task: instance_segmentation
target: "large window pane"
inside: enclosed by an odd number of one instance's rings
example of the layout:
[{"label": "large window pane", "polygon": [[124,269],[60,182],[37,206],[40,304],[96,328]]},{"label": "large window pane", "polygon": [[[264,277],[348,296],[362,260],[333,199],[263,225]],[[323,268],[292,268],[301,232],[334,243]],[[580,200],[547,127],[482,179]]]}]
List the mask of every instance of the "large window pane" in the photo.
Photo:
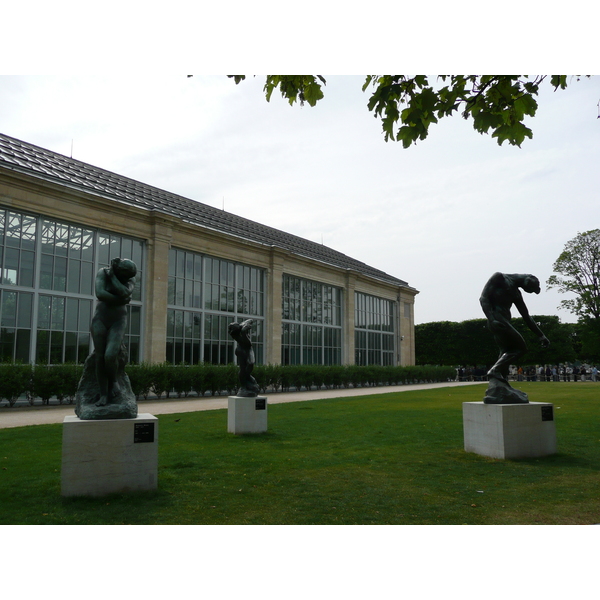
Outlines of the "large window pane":
[{"label": "large window pane", "polygon": [[34,263],[35,255],[33,251],[28,251],[22,250],[21,255],[19,285],[25,287],[33,287],[34,283]]},{"label": "large window pane", "polygon": [[53,330],[64,330],[65,299],[64,297],[53,297],[52,302],[51,321],[50,328]]},{"label": "large window pane", "polygon": [[[282,364],[341,364],[341,347],[341,289],[317,282],[284,275],[282,285],[282,311],[283,317]],[[261,293],[258,302],[265,301]]]},{"label": "large window pane", "polygon": [[78,331],[82,332],[85,331],[89,331],[91,322],[92,301],[86,300],[80,300],[79,305],[79,310]]},{"label": "large window pane", "polygon": [[15,334],[15,329],[13,328],[0,327],[0,362],[12,362],[14,354]]},{"label": "large window pane", "polygon": [[67,298],[66,303],[67,306],[65,327],[67,331],[77,331],[78,317],[79,300],[72,298]]},{"label": "large window pane", "polygon": [[[250,273],[254,270],[256,283],[264,281],[264,271],[232,262],[173,248],[169,251],[169,287],[168,304],[174,308],[168,310],[167,335],[167,360],[172,361],[182,360],[193,363],[200,361],[222,363],[234,360],[234,345],[227,331],[228,324],[250,316],[263,317],[262,299],[257,296],[252,302],[249,288],[251,281]],[[255,351],[257,362],[262,362],[264,340],[255,335]],[[262,319],[255,319],[255,328],[262,327]],[[247,282],[244,275],[247,270]]]},{"label": "large window pane", "polygon": [[37,228],[37,218],[32,216],[23,215],[22,224],[21,248],[25,250],[29,250],[33,251],[35,247],[36,236]]},{"label": "large window pane", "polygon": [[[141,278],[143,267],[143,241],[106,232],[99,232],[76,225],[0,209],[0,312],[5,313],[0,319],[17,329],[9,337],[4,336],[2,346],[12,359],[24,360],[39,359],[44,364],[52,361],[75,360],[81,362],[89,353],[89,331],[92,307],[96,300],[93,287],[97,267],[107,266],[112,258],[118,256],[132,258],[138,267],[138,275],[133,296],[130,329],[127,333],[127,343],[139,357],[141,309]],[[31,293],[7,290],[7,286],[31,287]],[[29,354],[34,339],[38,355],[32,358]],[[34,301],[37,305],[37,322],[33,323]]]},{"label": "large window pane", "polygon": [[67,291],[70,293],[79,293],[80,277],[80,262],[75,260],[70,260],[68,267],[67,284]]},{"label": "large window pane", "polygon": [[66,332],[65,337],[65,343],[64,362],[77,362],[78,337],[76,332]]},{"label": "large window pane", "polygon": [[14,358],[16,362],[28,363],[30,359],[30,351],[31,329],[16,329],[16,341]]},{"label": "large window pane", "polygon": [[9,213],[7,222],[6,231],[6,236],[5,243],[7,247],[14,247],[19,248],[21,239],[21,223],[22,219],[21,215],[14,213]]},{"label": "large window pane", "polygon": [[93,271],[93,264],[88,262],[81,262],[80,281],[80,286],[79,293],[85,295],[92,295],[93,293],[92,284],[95,278]]},{"label": "large window pane", "polygon": [[10,285],[17,285],[18,281],[19,260],[20,252],[17,248],[13,248],[7,247],[5,253],[3,277],[3,283]]},{"label": "large window pane", "polygon": [[2,294],[0,306],[0,327],[16,327],[17,305],[17,293],[5,291]]},{"label": "large window pane", "polygon": [[391,365],[395,364],[394,346],[395,342],[394,329],[394,319],[395,305],[393,301],[356,292],[355,297],[355,364],[362,364]]},{"label": "large window pane", "polygon": [[69,249],[68,254],[69,258],[81,260],[82,241],[82,230],[75,227],[71,227],[71,231]]},{"label": "large window pane", "polygon": [[18,312],[17,327],[30,329],[32,326],[32,316],[33,294],[20,292],[18,295]]}]

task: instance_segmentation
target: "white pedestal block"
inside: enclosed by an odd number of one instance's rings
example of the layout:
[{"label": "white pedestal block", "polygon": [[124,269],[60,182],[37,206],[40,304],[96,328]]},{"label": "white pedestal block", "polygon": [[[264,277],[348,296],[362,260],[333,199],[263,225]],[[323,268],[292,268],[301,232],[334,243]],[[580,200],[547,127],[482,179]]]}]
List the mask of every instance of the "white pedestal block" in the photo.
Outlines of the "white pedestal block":
[{"label": "white pedestal block", "polygon": [[228,432],[236,434],[263,433],[267,431],[267,397],[258,397],[250,398],[235,396],[228,397]]},{"label": "white pedestal block", "polygon": [[151,414],[143,413],[132,419],[94,420],[82,420],[75,416],[66,416],[63,421],[62,474],[61,492],[63,496],[102,496],[112,493],[157,490],[158,446],[158,419]]},{"label": "white pedestal block", "polygon": [[539,457],[555,454],[557,450],[557,440],[553,405],[549,403],[532,402],[525,404],[486,404],[482,402],[463,402],[464,450],[493,458],[509,459]]}]

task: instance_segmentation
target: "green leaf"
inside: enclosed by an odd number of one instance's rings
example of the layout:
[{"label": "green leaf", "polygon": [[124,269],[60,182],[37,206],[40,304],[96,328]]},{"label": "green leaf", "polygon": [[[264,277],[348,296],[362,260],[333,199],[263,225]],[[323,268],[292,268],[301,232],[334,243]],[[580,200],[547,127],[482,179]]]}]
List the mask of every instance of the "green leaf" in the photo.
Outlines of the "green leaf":
[{"label": "green leaf", "polygon": [[517,98],[514,102],[514,108],[517,113],[519,121],[525,115],[534,116],[538,106],[536,101],[530,94],[525,94]]},{"label": "green leaf", "polygon": [[244,75],[228,75],[229,78],[233,78],[237,86],[241,81],[245,80],[246,76]]},{"label": "green leaf", "polygon": [[309,103],[309,105],[314,107],[318,100],[322,99],[324,96],[320,85],[313,81],[307,85],[304,89],[304,96],[305,100]]},{"label": "green leaf", "polygon": [[502,125],[502,119],[499,115],[493,114],[486,110],[474,110],[472,114],[473,118],[473,126],[475,130],[482,134],[487,133],[490,128],[495,129]]},{"label": "green leaf", "polygon": [[501,145],[504,141],[508,141],[512,145],[517,145],[519,148],[525,137],[532,139],[533,135],[531,130],[521,123],[516,123],[512,125],[505,124],[497,128],[491,136],[497,138],[498,144]]}]

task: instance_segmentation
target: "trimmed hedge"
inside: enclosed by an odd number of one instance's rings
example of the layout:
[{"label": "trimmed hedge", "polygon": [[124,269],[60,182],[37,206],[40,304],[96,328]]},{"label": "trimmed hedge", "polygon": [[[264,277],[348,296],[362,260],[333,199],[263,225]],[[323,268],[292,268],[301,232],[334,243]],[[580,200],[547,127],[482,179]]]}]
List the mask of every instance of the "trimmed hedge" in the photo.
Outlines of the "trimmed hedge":
[{"label": "trimmed hedge", "polygon": [[0,400],[7,400],[11,407],[15,404],[19,397],[26,394],[29,399],[32,382],[32,368],[30,365],[14,364],[0,364]]},{"label": "trimmed hedge", "polygon": [[[262,393],[284,391],[398,385],[425,382],[438,382],[455,380],[456,374],[454,367],[419,366],[401,367],[364,366],[276,365],[257,365],[252,372]],[[147,364],[127,365],[126,371],[137,398],[147,399],[152,396],[169,398],[172,394],[178,397],[235,394],[239,385],[237,365],[223,365],[201,364],[193,365]],[[16,364],[0,364],[0,402],[6,399],[11,407],[24,394],[32,405],[38,397],[46,405],[54,396],[61,404],[65,401],[73,403],[83,367],[79,365],[36,366]]]},{"label": "trimmed hedge", "polygon": [[26,396],[32,406],[37,398],[41,399],[43,404],[49,404],[50,398],[56,397],[60,404],[64,402],[73,403],[76,394],[77,388],[83,369],[82,365],[69,364],[49,366],[44,365],[34,366],[26,364],[2,363],[0,367],[0,402],[5,399],[12,407],[21,396]]}]

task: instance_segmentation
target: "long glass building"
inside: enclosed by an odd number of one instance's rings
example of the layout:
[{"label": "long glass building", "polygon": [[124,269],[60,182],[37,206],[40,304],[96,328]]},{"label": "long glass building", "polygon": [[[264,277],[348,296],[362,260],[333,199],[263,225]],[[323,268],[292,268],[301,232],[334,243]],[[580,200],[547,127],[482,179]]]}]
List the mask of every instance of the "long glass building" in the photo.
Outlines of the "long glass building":
[{"label": "long glass building", "polygon": [[127,343],[131,362],[211,363],[224,364],[234,361],[234,344],[227,332],[228,323],[253,318],[253,343],[258,363],[307,364],[414,365],[414,302],[417,291],[401,280],[332,249],[10,137],[0,134],[0,362],[17,361],[39,364],[82,363],[93,349],[89,329],[95,303],[94,284],[97,271],[116,257],[133,259],[139,269],[129,312]]}]

